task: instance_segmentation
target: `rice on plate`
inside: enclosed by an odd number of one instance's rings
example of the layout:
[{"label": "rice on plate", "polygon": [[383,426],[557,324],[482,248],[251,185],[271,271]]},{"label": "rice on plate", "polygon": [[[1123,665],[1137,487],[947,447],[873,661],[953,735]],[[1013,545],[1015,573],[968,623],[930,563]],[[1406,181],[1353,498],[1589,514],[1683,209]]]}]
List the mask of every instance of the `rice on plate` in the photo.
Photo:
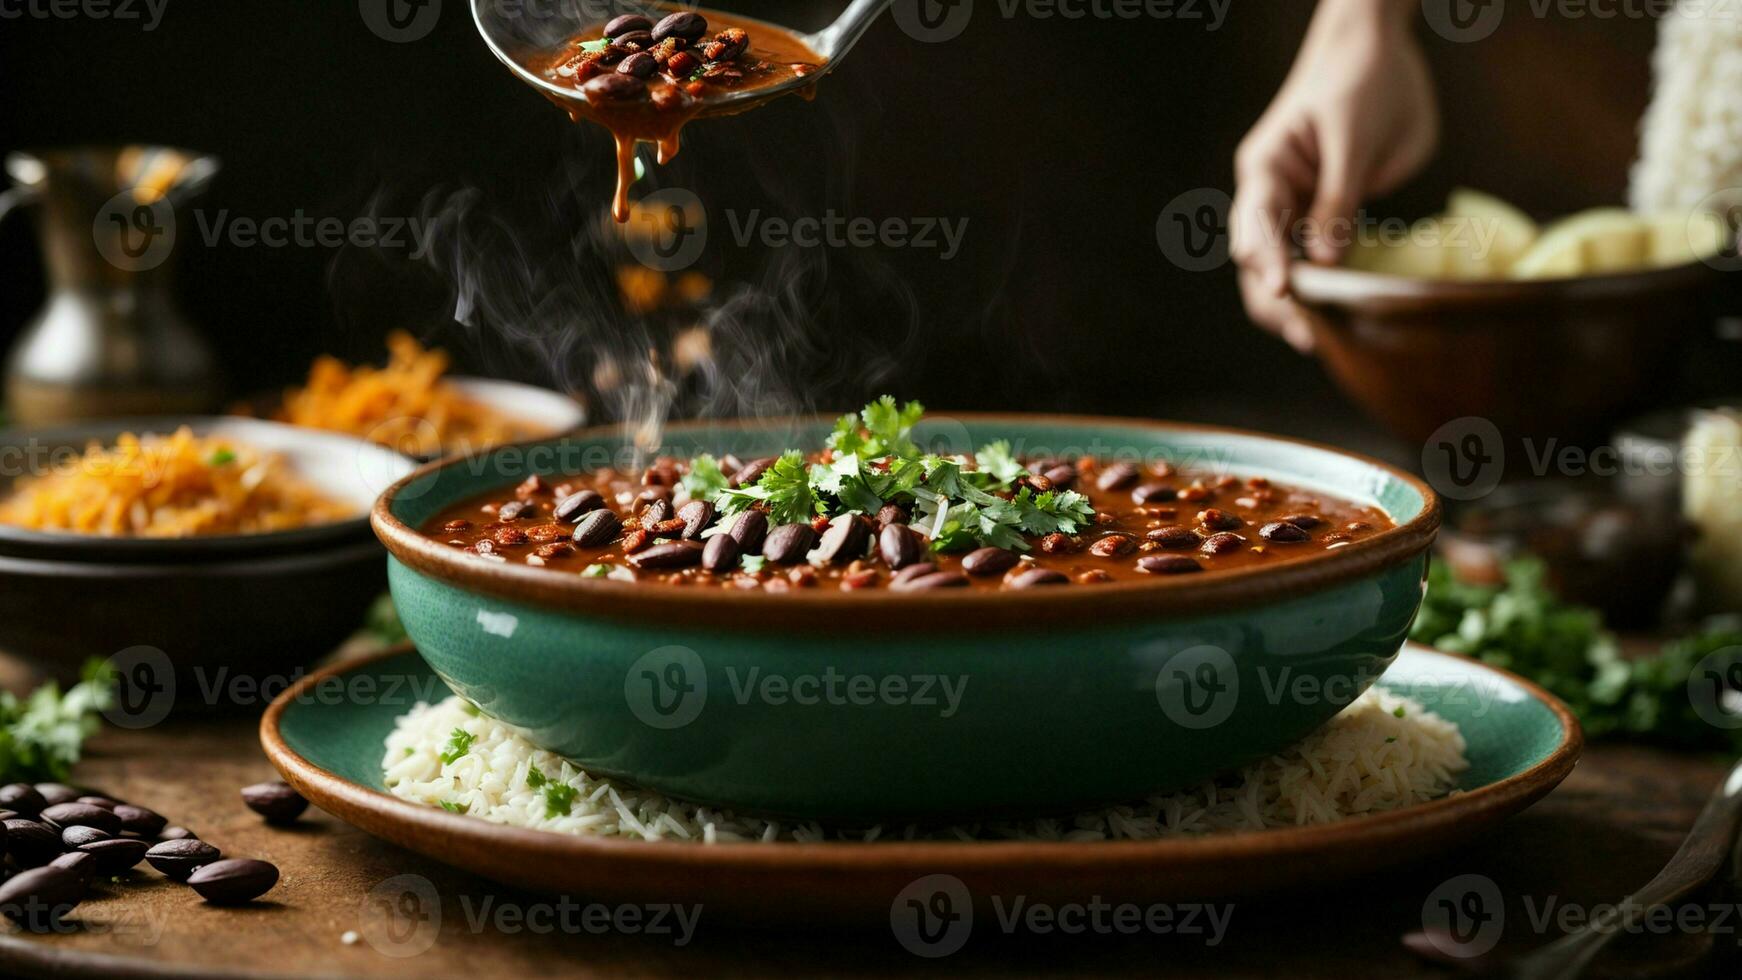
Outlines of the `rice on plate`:
[{"label": "rice on plate", "polygon": [[1459,728],[1407,699],[1375,686],[1322,728],[1286,750],[1193,790],[1153,796],[1141,802],[1084,811],[1073,816],[941,826],[903,825],[850,826],[764,819],[673,799],[617,780],[594,777],[563,758],[534,746],[513,728],[487,716],[459,697],[417,706],[400,718],[386,740],[385,783],[396,797],[507,825],[576,835],[710,843],[736,841],[1011,840],[1064,841],[1140,840],[1323,823],[1415,805],[1453,793],[1457,776],[1469,766]]}]

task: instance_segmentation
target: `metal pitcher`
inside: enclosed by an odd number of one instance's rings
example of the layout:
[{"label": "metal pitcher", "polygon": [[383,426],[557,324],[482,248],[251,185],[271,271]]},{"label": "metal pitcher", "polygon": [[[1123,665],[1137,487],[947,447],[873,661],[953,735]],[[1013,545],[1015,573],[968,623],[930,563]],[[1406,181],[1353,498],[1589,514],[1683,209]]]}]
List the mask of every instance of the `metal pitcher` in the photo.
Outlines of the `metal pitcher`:
[{"label": "metal pitcher", "polygon": [[5,401],[8,420],[25,425],[142,414],[196,414],[216,408],[222,395],[220,375],[209,347],[176,306],[172,293],[177,210],[207,185],[220,167],[216,158],[165,147],[81,148],[9,155],[4,164],[15,185],[0,196],[0,217],[21,204],[33,204],[49,282],[47,303],[24,331],[5,364]]}]

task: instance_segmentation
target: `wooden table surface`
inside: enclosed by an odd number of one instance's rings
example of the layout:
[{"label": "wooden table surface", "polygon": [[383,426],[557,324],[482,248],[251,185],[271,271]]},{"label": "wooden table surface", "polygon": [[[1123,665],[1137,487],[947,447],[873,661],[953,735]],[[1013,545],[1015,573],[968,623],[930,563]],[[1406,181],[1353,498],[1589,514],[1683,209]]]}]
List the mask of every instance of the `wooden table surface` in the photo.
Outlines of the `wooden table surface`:
[{"label": "wooden table surface", "polygon": [[[1550,902],[1582,908],[1617,899],[1647,880],[1669,858],[1725,767],[1722,760],[1619,745],[1594,746],[1565,785],[1494,837],[1386,877],[1233,905],[1225,938],[1213,944],[1203,935],[1000,935],[978,929],[963,950],[939,962],[918,959],[901,948],[888,928],[812,930],[781,924],[777,909],[760,931],[710,925],[704,909],[691,941],[680,946],[669,936],[537,929],[557,909],[556,900],[509,890],[375,840],[313,809],[294,829],[271,829],[241,805],[237,788],[275,775],[257,746],[253,719],[174,721],[142,732],[106,731],[75,774],[80,782],[157,809],[235,856],[255,856],[277,863],[284,875],[266,902],[247,908],[217,909],[143,867],[119,884],[108,885],[77,909],[78,928],[56,935],[0,934],[0,973],[61,975],[528,976],[896,974],[923,969],[982,975],[1129,973],[1229,977],[1442,977],[1454,975],[1403,950],[1398,937],[1421,926],[1423,905],[1441,884],[1460,875],[1484,874],[1505,896],[1503,954],[1544,941],[1531,919]],[[389,933],[376,886],[402,875],[421,876],[441,897],[440,933]],[[1648,946],[1630,941],[1614,962],[1627,967],[1685,964],[1701,937],[1675,936]],[[515,929],[523,909],[531,926]],[[1706,975],[1683,965],[1680,975]]]}]

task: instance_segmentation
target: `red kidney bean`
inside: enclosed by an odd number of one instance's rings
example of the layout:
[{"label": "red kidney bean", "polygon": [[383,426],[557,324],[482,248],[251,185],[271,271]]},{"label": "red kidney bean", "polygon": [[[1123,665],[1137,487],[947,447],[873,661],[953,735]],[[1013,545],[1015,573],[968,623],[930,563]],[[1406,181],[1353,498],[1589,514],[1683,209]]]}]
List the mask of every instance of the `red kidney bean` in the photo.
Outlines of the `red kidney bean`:
[{"label": "red kidney bean", "polygon": [[1078,475],[1076,468],[1068,463],[1057,465],[1045,470],[1042,475],[1056,487],[1062,489],[1067,489],[1075,483]]},{"label": "red kidney bean", "polygon": [[4,841],[7,852],[18,866],[25,868],[38,867],[47,863],[62,852],[63,846],[59,832],[47,824],[34,820],[18,818],[4,821]]},{"label": "red kidney bean", "polygon": [[1080,584],[1098,584],[1113,580],[1112,576],[1103,569],[1089,569],[1078,574],[1075,579]]},{"label": "red kidney bean", "polygon": [[31,785],[24,783],[13,783],[0,788],[0,808],[11,810],[25,817],[35,818],[48,804],[41,794]]},{"label": "red kidney bean", "polygon": [[616,537],[621,527],[621,522],[615,512],[607,509],[591,511],[577,523],[571,539],[575,544],[582,547],[591,548],[603,545]]},{"label": "red kidney bean", "polygon": [[91,827],[112,835],[120,830],[120,820],[111,810],[84,803],[73,802],[53,805],[44,809],[40,815],[41,821],[56,829],[64,831],[68,827],[80,826]]},{"label": "red kidney bean", "polygon": [[653,24],[651,19],[640,14],[626,13],[617,16],[608,21],[603,32],[603,36],[609,38],[636,31],[651,31]]},{"label": "red kidney bean", "polygon": [[1137,469],[1131,463],[1113,463],[1101,471],[1096,480],[1096,487],[1103,491],[1109,491],[1122,489],[1136,482],[1138,475]]},{"label": "red kidney bean", "polygon": [[657,545],[635,555],[630,560],[635,567],[639,568],[665,570],[688,568],[700,564],[703,556],[703,548],[699,543],[691,541],[672,541]]},{"label": "red kidney bean", "polygon": [[1144,537],[1168,549],[1181,549],[1196,548],[1201,540],[1198,534],[1190,528],[1176,525],[1168,525],[1149,530]]},{"label": "red kidney bean", "polygon": [[1181,555],[1151,555],[1139,559],[1135,566],[1142,572],[1165,575],[1184,574],[1203,571],[1202,566],[1196,559]]},{"label": "red kidney bean", "polygon": [[596,76],[590,79],[581,88],[589,99],[599,99],[609,101],[625,101],[645,96],[647,92],[646,83],[641,79],[628,75],[613,72]]},{"label": "red kidney bean", "polygon": [[172,880],[183,881],[198,868],[221,859],[221,852],[217,847],[194,838],[162,841],[146,851],[145,858],[147,863]]},{"label": "red kidney bean", "polygon": [[1018,556],[1013,552],[999,547],[984,547],[971,552],[962,558],[961,569],[968,574],[979,577],[987,577],[1001,574],[1017,564]]},{"label": "red kidney bean", "polygon": [[759,481],[763,474],[777,461],[777,457],[764,457],[752,460],[731,476],[731,486],[736,487],[752,485]]},{"label": "red kidney bean", "polygon": [[37,867],[17,873],[0,886],[0,912],[26,929],[33,931],[62,931],[65,927],[60,920],[82,899],[85,889],[84,883],[76,872],[65,868]]},{"label": "red kidney bean", "polygon": [[902,584],[938,572],[936,564],[928,561],[909,565],[902,569],[893,576],[891,580],[892,585]]},{"label": "red kidney bean", "polygon": [[920,561],[924,554],[924,549],[920,536],[910,528],[900,523],[891,523],[884,526],[879,536],[879,553],[885,563],[893,570],[902,570]]},{"label": "red kidney bean", "polygon": [[1070,578],[1063,573],[1049,568],[1034,567],[1023,571],[1011,578],[1007,585],[1014,589],[1023,589],[1044,586],[1070,584]]},{"label": "red kidney bean", "polygon": [[891,584],[892,591],[928,591],[941,588],[966,588],[969,584],[968,578],[959,572],[941,571],[934,571],[928,574],[919,575],[903,580],[894,580]]},{"label": "red kidney bean", "polygon": [[1230,554],[1243,548],[1246,542],[1244,538],[1231,532],[1219,532],[1206,538],[1200,546],[1200,550],[1205,554],[1214,555]]},{"label": "red kidney bean", "polygon": [[657,22],[651,29],[652,35],[656,42],[668,36],[681,38],[687,41],[693,41],[707,32],[707,23],[704,17],[693,11],[680,11],[668,15]]},{"label": "red kidney bean", "polygon": [[1198,522],[1209,530],[1221,531],[1231,530],[1244,526],[1245,521],[1236,515],[1216,508],[1209,508],[1200,511],[1197,515]]},{"label": "red kidney bean", "polygon": [[650,30],[638,30],[629,32],[611,39],[614,46],[630,47],[644,50],[654,44]]},{"label": "red kidney bean", "polygon": [[756,510],[749,510],[741,513],[728,533],[737,540],[742,555],[756,555],[761,554],[769,526],[766,513]]},{"label": "red kidney bean", "polygon": [[1281,516],[1280,520],[1303,530],[1310,530],[1324,524],[1323,519],[1316,515],[1304,513]]},{"label": "red kidney bean", "polygon": [[740,555],[740,544],[730,533],[721,533],[709,538],[704,548],[701,564],[706,570],[716,573],[726,573],[738,566]]},{"label": "red kidney bean", "polygon": [[101,840],[113,839],[112,834],[87,826],[72,826],[64,829],[60,835],[63,846],[69,849],[76,849],[86,844]]},{"label": "red kidney bean", "polygon": [[245,787],[239,792],[246,806],[260,814],[269,824],[286,825],[295,821],[308,807],[308,801],[284,781],[269,781]]},{"label": "red kidney bean", "polygon": [[1288,543],[1305,541],[1310,538],[1308,532],[1293,524],[1281,521],[1274,521],[1262,526],[1259,533],[1265,540],[1278,543]]},{"label": "red kidney bean", "polygon": [[1146,483],[1133,490],[1131,495],[1133,502],[1140,505],[1167,502],[1177,498],[1178,492],[1172,487],[1158,483]]},{"label": "red kidney bean", "polygon": [[637,493],[635,500],[635,509],[642,509],[656,501],[661,500],[669,502],[673,496],[673,489],[668,486],[648,486]]},{"label": "red kidney bean", "polygon": [[1070,553],[1076,550],[1076,542],[1068,535],[1059,532],[1055,532],[1044,536],[1039,543],[1039,549],[1045,554],[1063,554]]},{"label": "red kidney bean", "polygon": [[34,788],[44,801],[44,806],[76,801],[83,793],[78,789],[59,783],[44,782],[35,784]]},{"label": "red kidney bean", "polygon": [[658,66],[652,55],[641,50],[624,58],[615,68],[618,73],[640,79],[648,78],[657,71]]},{"label": "red kidney bean", "polygon": [[1122,556],[1136,549],[1136,540],[1127,534],[1115,533],[1099,538],[1090,545],[1089,551],[1098,557],[1111,558]]},{"label": "red kidney bean", "polygon": [[853,514],[844,514],[833,519],[821,538],[818,557],[822,562],[831,564],[848,562],[863,557],[869,536],[869,525],[864,518]]},{"label": "red kidney bean", "polygon": [[606,507],[605,502],[601,494],[593,490],[582,490],[564,498],[555,505],[551,514],[555,520],[567,523],[574,523],[587,513]]},{"label": "red kidney bean", "polygon": [[802,560],[815,544],[816,533],[809,524],[795,523],[778,527],[769,532],[762,548],[763,556],[777,564],[793,564]]},{"label": "red kidney bean", "polygon": [[83,853],[92,855],[97,859],[96,874],[103,876],[117,875],[137,865],[144,857],[150,846],[143,840],[123,838],[91,841],[77,849]]},{"label": "red kidney bean", "polygon": [[88,883],[97,871],[97,858],[90,854],[74,849],[51,860],[46,867],[68,870],[78,875],[80,880]]},{"label": "red kidney bean", "polygon": [[1206,502],[1214,496],[1214,491],[1200,485],[1193,485],[1179,490],[1177,496],[1179,500],[1190,503]]},{"label": "red kidney bean", "polygon": [[187,884],[208,902],[214,904],[237,904],[249,901],[271,889],[278,882],[279,870],[268,862],[246,859],[224,859],[202,866],[187,878]]},{"label": "red kidney bean", "polygon": [[525,501],[515,500],[504,503],[498,508],[497,515],[498,520],[505,522],[511,522],[520,518],[532,505]]},{"label": "red kidney bean", "polygon": [[197,840],[197,835],[186,827],[178,826],[171,826],[164,829],[158,836],[159,841],[184,840],[192,839]]},{"label": "red kidney bean", "polygon": [[1029,473],[1017,477],[1012,483],[1012,491],[1018,494],[1024,490],[1028,490],[1035,496],[1052,491],[1054,487],[1051,481],[1043,475]]},{"label": "red kidney bean", "polygon": [[908,515],[904,509],[895,504],[885,504],[877,512],[873,521],[876,530],[880,534],[890,525],[906,525],[909,519]]},{"label": "red kidney bean", "polygon": [[692,500],[677,511],[677,515],[683,522],[682,538],[686,540],[698,540],[704,531],[714,523],[717,513],[715,506],[710,502],[703,500]]}]

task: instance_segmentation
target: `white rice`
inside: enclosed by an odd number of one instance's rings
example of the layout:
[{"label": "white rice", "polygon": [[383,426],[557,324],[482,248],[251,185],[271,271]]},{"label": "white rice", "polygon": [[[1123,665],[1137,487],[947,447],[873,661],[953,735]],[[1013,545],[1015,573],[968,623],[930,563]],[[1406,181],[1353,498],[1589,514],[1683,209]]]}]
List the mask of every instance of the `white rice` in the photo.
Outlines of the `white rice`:
[{"label": "white rice", "polygon": [[[1457,726],[1421,708],[1419,704],[1375,687],[1305,740],[1232,776],[1183,792],[1154,796],[1142,802],[1087,811],[1068,817],[946,826],[833,826],[807,821],[772,821],[688,803],[611,779],[593,777],[561,757],[533,746],[510,727],[486,716],[461,698],[451,697],[435,705],[420,704],[400,719],[386,741],[385,782],[395,796],[508,825],[580,835],[702,842],[932,839],[1131,840],[1320,823],[1405,807],[1447,795],[1466,766],[1465,742]],[[566,810],[549,802],[553,784],[574,792]],[[471,738],[462,755],[454,756],[456,730]]]},{"label": "white rice", "polygon": [[1633,209],[1643,213],[1682,213],[1698,207],[1717,213],[1742,202],[1742,0],[1682,0],[1662,19],[1653,60],[1654,93],[1641,127],[1640,157],[1632,172],[1630,197]]}]

